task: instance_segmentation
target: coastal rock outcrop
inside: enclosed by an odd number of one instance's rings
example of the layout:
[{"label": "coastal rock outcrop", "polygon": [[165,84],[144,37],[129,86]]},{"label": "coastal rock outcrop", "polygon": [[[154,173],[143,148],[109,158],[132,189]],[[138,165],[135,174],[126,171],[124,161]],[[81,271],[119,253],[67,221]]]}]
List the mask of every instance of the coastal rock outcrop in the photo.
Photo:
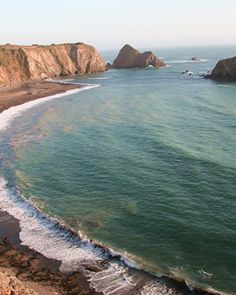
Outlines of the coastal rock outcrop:
[{"label": "coastal rock outcrop", "polygon": [[35,79],[42,79],[79,74],[101,72],[106,70],[106,65],[103,59],[97,50],[92,46],[81,43],[77,43],[73,44],[65,44],[41,46],[39,45],[25,46],[9,45],[4,45],[0,46],[0,84],[6,84]]},{"label": "coastal rock outcrop", "polygon": [[202,61],[201,60],[201,58],[196,57],[192,57],[191,60],[191,61],[196,62]]},{"label": "coastal rock outcrop", "polygon": [[112,65],[113,68],[132,68],[136,67],[143,68],[150,66],[157,67],[164,67],[165,63],[162,61],[155,55],[150,51],[145,52],[141,54],[138,50],[127,44],[120,50],[120,51],[117,57],[114,61]]},{"label": "coastal rock outcrop", "polygon": [[221,60],[217,63],[215,67],[211,73],[209,77],[210,78],[214,80],[231,81],[236,81],[236,56],[231,58]]}]

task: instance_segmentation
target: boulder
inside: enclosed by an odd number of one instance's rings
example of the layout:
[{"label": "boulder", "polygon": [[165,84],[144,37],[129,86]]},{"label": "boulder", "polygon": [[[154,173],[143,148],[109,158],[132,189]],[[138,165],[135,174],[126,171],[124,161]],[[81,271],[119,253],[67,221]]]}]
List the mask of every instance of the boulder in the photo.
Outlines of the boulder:
[{"label": "boulder", "polygon": [[109,61],[106,65],[107,70],[108,69],[112,69],[112,65]]},{"label": "boulder", "polygon": [[144,68],[149,66],[158,67],[164,67],[165,63],[162,61],[150,51],[145,52],[141,54],[138,50],[127,44],[120,50],[120,51],[117,57],[114,61],[112,65],[113,68],[133,68],[137,67],[140,68]]},{"label": "boulder", "polygon": [[231,58],[221,60],[217,63],[215,67],[211,73],[209,77],[214,80],[231,81],[236,81],[236,56]]}]

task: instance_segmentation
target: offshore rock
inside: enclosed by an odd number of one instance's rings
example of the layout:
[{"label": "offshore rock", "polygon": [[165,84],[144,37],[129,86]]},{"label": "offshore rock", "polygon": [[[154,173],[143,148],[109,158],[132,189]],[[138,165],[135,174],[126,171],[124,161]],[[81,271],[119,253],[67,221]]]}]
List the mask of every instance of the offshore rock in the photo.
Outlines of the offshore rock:
[{"label": "offshore rock", "polygon": [[27,80],[42,79],[79,74],[102,72],[106,70],[106,64],[97,50],[92,46],[81,43],[77,43],[73,44],[65,44],[41,46],[40,45],[24,46],[11,45],[9,44],[0,46],[0,84],[7,84],[19,82]]},{"label": "offshore rock", "polygon": [[157,68],[166,66],[164,65],[166,64],[162,61],[150,51],[145,52],[141,53],[130,45],[126,44],[120,51],[117,57],[114,61],[112,65],[113,68],[135,68],[133,67],[144,68],[150,66],[157,67]]},{"label": "offshore rock", "polygon": [[236,81],[236,56],[231,58],[221,60],[217,63],[215,67],[211,73],[209,77],[210,78],[214,80],[231,81]]}]

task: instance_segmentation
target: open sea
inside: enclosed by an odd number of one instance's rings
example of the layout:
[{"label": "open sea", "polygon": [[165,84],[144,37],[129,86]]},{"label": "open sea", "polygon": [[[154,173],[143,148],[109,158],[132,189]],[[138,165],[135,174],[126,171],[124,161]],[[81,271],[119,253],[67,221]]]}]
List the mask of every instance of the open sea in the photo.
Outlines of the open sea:
[{"label": "open sea", "polygon": [[[183,280],[190,290],[197,287],[210,291],[215,290],[229,294],[236,294],[236,83],[216,82],[199,77],[212,70],[218,59],[236,56],[236,46],[221,47],[179,48],[152,50],[168,64],[166,68],[157,69],[153,68],[121,70],[112,70],[102,73],[73,78],[70,82],[93,85],[80,92],[72,91],[66,96],[60,95],[21,106],[0,115],[0,207],[20,220],[21,230],[20,237],[23,243],[51,258],[62,260],[61,271],[76,270],[87,264],[106,262],[106,268],[94,273],[90,270],[86,270],[92,286],[105,294],[119,295],[134,292],[133,286],[139,284],[139,292],[131,294],[172,294],[161,277]],[[106,61],[113,61],[118,51],[103,52]],[[201,58],[197,63],[190,60],[195,56]],[[186,70],[192,71],[192,75],[180,74]],[[144,283],[140,278],[143,270]]]}]

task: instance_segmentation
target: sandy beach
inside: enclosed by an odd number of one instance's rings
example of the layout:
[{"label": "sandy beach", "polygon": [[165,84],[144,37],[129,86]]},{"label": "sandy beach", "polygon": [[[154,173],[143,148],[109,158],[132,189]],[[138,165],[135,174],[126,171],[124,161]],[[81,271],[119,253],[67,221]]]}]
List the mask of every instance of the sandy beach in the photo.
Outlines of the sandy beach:
[{"label": "sandy beach", "polygon": [[100,294],[91,290],[91,289],[83,273],[77,272],[69,274],[62,274],[59,269],[60,262],[55,260],[49,259],[33,250],[21,245],[21,242],[19,238],[19,232],[20,230],[18,221],[5,212],[0,212],[0,294],[37,294],[41,295],[58,294]]},{"label": "sandy beach", "polygon": [[0,112],[1,112],[11,107],[33,100],[56,94],[66,92],[64,91],[80,88],[82,87],[77,85],[67,83],[67,84],[58,83],[47,81],[30,81],[26,82],[7,86],[3,87],[0,87]]}]

